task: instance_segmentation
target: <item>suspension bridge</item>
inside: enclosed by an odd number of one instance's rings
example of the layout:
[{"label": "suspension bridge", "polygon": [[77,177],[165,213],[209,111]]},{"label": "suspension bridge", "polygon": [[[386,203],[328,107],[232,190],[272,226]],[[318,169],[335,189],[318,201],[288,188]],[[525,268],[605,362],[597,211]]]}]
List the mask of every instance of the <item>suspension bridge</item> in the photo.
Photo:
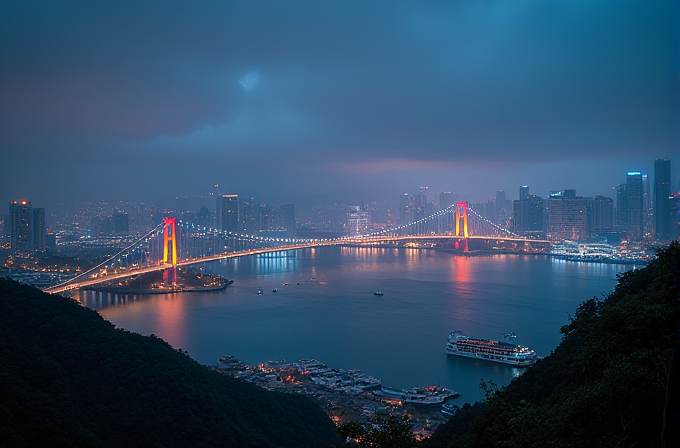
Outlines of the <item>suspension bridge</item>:
[{"label": "suspension bridge", "polygon": [[545,240],[526,238],[492,222],[468,207],[468,203],[460,202],[410,223],[363,234],[324,239],[279,238],[224,231],[199,226],[169,217],[164,218],[162,223],[134,242],[99,264],[60,284],[46,288],[45,292],[60,293],[71,290],[90,287],[104,283],[110,284],[154,272],[162,272],[164,285],[173,285],[177,280],[177,269],[188,265],[251,255],[335,245],[350,245],[354,246],[434,248],[463,253],[493,250],[499,251],[536,253],[549,249],[550,243]]}]

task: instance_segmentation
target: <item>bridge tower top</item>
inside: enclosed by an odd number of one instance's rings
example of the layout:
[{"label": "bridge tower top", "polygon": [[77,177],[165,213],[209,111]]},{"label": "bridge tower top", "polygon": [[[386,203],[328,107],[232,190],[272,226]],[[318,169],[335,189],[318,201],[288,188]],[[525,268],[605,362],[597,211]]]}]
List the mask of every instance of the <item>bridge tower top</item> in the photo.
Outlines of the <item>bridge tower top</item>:
[{"label": "bridge tower top", "polygon": [[163,256],[163,263],[168,263],[168,254],[169,250],[168,248],[169,242],[171,247],[171,258],[172,268],[165,271],[164,276],[164,281],[175,284],[177,280],[177,252],[176,229],[176,218],[171,218],[163,217],[164,224],[163,239],[164,243]]},{"label": "bridge tower top", "polygon": [[163,238],[164,242],[163,259],[163,263],[168,263],[168,251],[169,253],[168,245],[170,242],[171,246],[171,262],[173,266],[177,266],[177,253],[176,230],[176,218],[163,218],[164,224]]},{"label": "bridge tower top", "polygon": [[468,229],[468,211],[466,202],[459,202],[456,204],[455,221],[455,236],[461,236],[461,218],[463,222],[463,234],[464,238],[468,238],[469,234]]}]

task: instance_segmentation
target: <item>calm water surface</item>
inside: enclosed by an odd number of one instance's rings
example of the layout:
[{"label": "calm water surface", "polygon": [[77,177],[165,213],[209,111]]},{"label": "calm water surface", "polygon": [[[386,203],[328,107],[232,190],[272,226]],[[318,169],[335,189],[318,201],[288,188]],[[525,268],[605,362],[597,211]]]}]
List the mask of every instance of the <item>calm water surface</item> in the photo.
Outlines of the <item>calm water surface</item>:
[{"label": "calm water surface", "polygon": [[[214,262],[203,265],[205,271],[234,279],[234,284],[220,292],[120,296],[103,293],[81,292],[77,298],[120,328],[143,334],[155,334],[177,348],[187,349],[192,357],[203,364],[212,364],[223,355],[231,354],[251,364],[278,359],[315,358],[332,367],[359,370],[382,379],[384,385],[400,388],[438,384],[461,392],[460,402],[473,402],[484,397],[478,386],[481,378],[505,385],[522,370],[503,365],[447,356],[444,350],[448,334],[455,329],[472,336],[495,339],[512,330],[518,335],[514,342],[531,347],[544,357],[560,343],[560,326],[566,323],[580,302],[610,291],[616,285],[616,274],[629,270],[631,266],[569,262],[541,256],[502,255],[483,257],[466,257],[415,249],[375,249],[328,247]],[[374,296],[374,291],[382,291],[384,296]],[[258,286],[265,291],[257,296]]]}]

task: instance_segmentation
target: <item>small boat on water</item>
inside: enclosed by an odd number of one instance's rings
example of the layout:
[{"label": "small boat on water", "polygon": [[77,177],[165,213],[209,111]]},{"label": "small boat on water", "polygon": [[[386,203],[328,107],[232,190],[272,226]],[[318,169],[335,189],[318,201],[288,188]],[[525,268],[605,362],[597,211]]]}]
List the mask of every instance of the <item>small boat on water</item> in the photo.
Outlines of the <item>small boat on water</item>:
[{"label": "small boat on water", "polygon": [[384,294],[384,293],[380,291],[378,291],[374,292],[374,295],[377,296],[383,296]]},{"label": "small boat on water", "polygon": [[441,412],[447,415],[454,415],[459,411],[460,407],[457,405],[446,403],[442,405],[442,407]]},{"label": "small boat on water", "polygon": [[261,287],[259,289],[258,287],[257,294],[259,295],[263,294],[263,291]]},{"label": "small boat on water", "polygon": [[278,292],[278,289],[276,288],[271,291],[273,292]]}]

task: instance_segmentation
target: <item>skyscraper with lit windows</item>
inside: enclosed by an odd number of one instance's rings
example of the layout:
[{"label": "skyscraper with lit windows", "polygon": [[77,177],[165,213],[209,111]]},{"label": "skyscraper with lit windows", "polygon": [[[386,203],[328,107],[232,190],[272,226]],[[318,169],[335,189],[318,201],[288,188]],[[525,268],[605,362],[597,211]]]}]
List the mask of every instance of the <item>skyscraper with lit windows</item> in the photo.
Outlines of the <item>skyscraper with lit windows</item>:
[{"label": "skyscraper with lit windows", "polygon": [[14,256],[28,255],[35,251],[41,251],[45,249],[46,238],[45,213],[45,208],[40,208],[32,209],[30,200],[14,200],[9,203],[9,219],[11,251]]},{"label": "skyscraper with lit windows", "polygon": [[30,253],[32,250],[32,217],[31,202],[28,200],[14,200],[9,203],[10,228],[11,230],[10,239],[12,252],[15,256]]}]

